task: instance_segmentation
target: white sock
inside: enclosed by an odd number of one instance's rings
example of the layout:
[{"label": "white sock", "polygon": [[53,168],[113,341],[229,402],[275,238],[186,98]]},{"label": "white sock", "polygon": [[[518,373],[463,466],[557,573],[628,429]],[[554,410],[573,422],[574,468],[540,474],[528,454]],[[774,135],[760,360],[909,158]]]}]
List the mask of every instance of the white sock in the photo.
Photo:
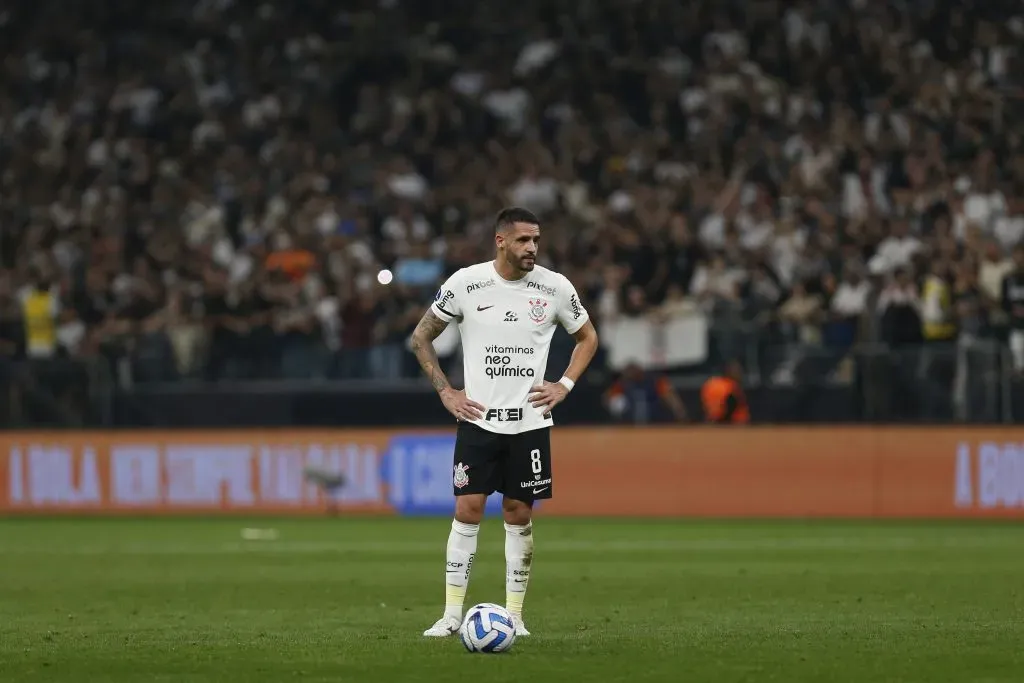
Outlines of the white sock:
[{"label": "white sock", "polygon": [[521,616],[532,565],[534,544],[531,522],[523,526],[504,524],[506,532],[505,551],[507,569],[506,578],[506,609],[515,616]]},{"label": "white sock", "polygon": [[445,585],[445,615],[461,620],[463,615],[463,608],[468,586],[470,573],[477,546],[478,524],[469,524],[453,520],[452,527],[447,544]]}]

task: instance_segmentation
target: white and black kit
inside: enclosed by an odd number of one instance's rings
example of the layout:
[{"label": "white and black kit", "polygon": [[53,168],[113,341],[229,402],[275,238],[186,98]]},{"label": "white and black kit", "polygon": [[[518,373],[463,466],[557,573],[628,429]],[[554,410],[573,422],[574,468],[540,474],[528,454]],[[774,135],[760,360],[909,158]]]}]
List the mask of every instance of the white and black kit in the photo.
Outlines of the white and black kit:
[{"label": "white and black kit", "polygon": [[455,495],[500,492],[514,499],[528,501],[552,497],[550,439],[551,413],[543,414],[529,403],[530,388],[543,382],[551,341],[559,323],[572,335],[590,319],[574,287],[563,275],[539,266],[518,281],[504,280],[490,261],[461,269],[452,275],[439,290],[430,310],[444,322],[457,321],[462,340],[466,395],[486,407],[482,419],[459,423],[453,466],[453,487]]}]

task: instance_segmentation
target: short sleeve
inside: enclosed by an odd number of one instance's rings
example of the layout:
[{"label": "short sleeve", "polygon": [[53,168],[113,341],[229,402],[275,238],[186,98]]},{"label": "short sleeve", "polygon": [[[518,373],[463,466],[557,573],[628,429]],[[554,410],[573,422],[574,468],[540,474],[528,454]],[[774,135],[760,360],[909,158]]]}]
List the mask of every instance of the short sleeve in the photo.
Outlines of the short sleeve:
[{"label": "short sleeve", "polygon": [[437,292],[430,310],[440,319],[446,323],[462,316],[461,302],[459,294],[461,290],[460,285],[463,270],[459,270],[448,278]]},{"label": "short sleeve", "polygon": [[569,280],[563,276],[562,284],[559,288],[561,293],[558,315],[558,321],[566,330],[569,334],[573,334],[583,327],[589,319],[589,313],[584,307],[575,288]]}]

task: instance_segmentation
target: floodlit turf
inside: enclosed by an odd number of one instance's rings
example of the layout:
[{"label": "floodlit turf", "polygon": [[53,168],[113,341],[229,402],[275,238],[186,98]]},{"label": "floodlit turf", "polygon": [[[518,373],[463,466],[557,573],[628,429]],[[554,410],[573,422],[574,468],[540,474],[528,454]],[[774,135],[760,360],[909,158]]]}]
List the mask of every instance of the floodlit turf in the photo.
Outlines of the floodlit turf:
[{"label": "floodlit turf", "polygon": [[[426,640],[419,635],[439,615],[448,520],[0,520],[0,682],[57,682],[279,683],[283,681],[473,681],[530,683],[636,681],[922,683],[1024,681],[1024,528],[1015,525],[586,521],[537,519],[534,574],[525,607],[532,634],[504,655],[469,655],[456,639]],[[483,527],[468,600],[504,602],[503,530],[495,519]],[[273,527],[280,533],[277,541],[242,541],[242,527]]]}]

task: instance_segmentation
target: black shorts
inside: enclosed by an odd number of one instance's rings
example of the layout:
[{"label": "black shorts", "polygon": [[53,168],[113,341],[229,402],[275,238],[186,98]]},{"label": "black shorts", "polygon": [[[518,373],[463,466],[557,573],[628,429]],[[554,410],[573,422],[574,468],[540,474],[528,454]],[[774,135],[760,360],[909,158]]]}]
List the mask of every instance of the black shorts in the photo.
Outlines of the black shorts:
[{"label": "black shorts", "polygon": [[550,426],[515,434],[497,434],[463,421],[458,427],[453,462],[453,487],[455,495],[482,494],[489,495],[497,490],[510,498],[527,502],[552,498],[552,480],[550,442]]}]

